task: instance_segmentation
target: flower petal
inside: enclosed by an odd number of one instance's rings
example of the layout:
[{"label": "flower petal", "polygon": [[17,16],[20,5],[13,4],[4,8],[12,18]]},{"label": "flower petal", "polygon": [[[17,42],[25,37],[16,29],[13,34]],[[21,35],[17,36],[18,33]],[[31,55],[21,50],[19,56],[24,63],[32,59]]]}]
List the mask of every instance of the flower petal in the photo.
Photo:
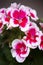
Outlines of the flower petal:
[{"label": "flower petal", "polygon": [[30,15],[31,19],[35,20],[36,22],[38,19],[38,17],[36,11],[34,9],[30,9]]},{"label": "flower petal", "polygon": [[16,61],[20,63],[23,63],[24,62],[26,58],[25,57],[21,57],[17,55],[16,57]]},{"label": "flower petal", "polygon": [[19,26],[18,21],[11,18],[10,21],[10,25],[13,27],[18,27]]},{"label": "flower petal", "polygon": [[21,31],[25,32],[26,31],[29,29],[30,21],[28,17],[26,18],[28,19],[23,19],[23,23],[22,21],[19,26],[20,26]]},{"label": "flower petal", "polygon": [[27,50],[26,54],[22,54],[19,56],[23,57],[27,57],[28,56],[30,52],[30,48],[27,48]]},{"label": "flower petal", "polygon": [[16,57],[16,51],[13,49],[11,49],[11,51],[12,57]]}]

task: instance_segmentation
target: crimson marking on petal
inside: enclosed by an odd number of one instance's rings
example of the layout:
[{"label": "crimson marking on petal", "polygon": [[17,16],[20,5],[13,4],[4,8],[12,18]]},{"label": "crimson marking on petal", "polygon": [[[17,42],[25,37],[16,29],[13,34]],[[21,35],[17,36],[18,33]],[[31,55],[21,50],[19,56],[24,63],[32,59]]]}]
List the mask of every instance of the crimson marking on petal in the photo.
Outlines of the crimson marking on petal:
[{"label": "crimson marking on petal", "polygon": [[3,23],[1,21],[0,25],[0,29],[2,27]]},{"label": "crimson marking on petal", "polygon": [[4,13],[6,11],[2,10],[1,13]]},{"label": "crimson marking on petal", "polygon": [[41,36],[41,41],[43,41],[43,36]]},{"label": "crimson marking on petal", "polygon": [[11,12],[8,12],[7,16],[11,17],[11,14],[10,16]]},{"label": "crimson marking on petal", "polygon": [[15,19],[14,20],[14,24],[19,24],[19,21]]},{"label": "crimson marking on petal", "polygon": [[33,37],[36,33],[36,30],[33,28],[29,30],[29,32]]},{"label": "crimson marking on petal", "polygon": [[9,22],[10,18],[11,17],[7,17],[6,16],[5,21]]},{"label": "crimson marking on petal", "polygon": [[26,49],[25,43],[24,45],[23,41],[22,43],[18,43],[16,46],[16,51],[18,55],[23,54],[24,54],[28,51],[24,49]]},{"label": "crimson marking on petal", "polygon": [[13,13],[13,17],[16,19],[20,18],[19,17],[19,13],[16,9]]},{"label": "crimson marking on petal", "polygon": [[25,17],[26,13],[22,10],[20,10],[19,13],[19,19],[23,19]]},{"label": "crimson marking on petal", "polygon": [[25,18],[27,17],[23,18],[21,24],[20,22],[20,26],[25,27],[27,22],[27,18]]},{"label": "crimson marking on petal", "polygon": [[43,41],[41,41],[40,46],[41,47],[43,48]]},{"label": "crimson marking on petal", "polygon": [[16,9],[13,13],[13,17],[17,19],[23,19],[25,17],[26,13],[22,10],[18,11]]},{"label": "crimson marking on petal", "polygon": [[35,18],[34,14],[30,12],[30,16],[34,18]]}]

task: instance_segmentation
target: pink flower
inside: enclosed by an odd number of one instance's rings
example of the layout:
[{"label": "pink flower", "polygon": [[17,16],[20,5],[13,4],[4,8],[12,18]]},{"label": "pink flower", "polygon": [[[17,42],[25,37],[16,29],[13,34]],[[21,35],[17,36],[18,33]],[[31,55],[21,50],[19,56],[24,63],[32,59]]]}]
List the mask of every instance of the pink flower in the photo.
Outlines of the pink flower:
[{"label": "pink flower", "polygon": [[38,47],[39,47],[40,50],[43,50],[43,33],[40,38],[41,40],[41,41]]},{"label": "pink flower", "polygon": [[12,47],[11,51],[13,58],[14,56],[19,63],[25,62],[24,61],[29,54],[30,50],[26,45],[26,42],[23,40],[15,39],[12,43]]},{"label": "pink flower", "polygon": [[30,15],[31,19],[35,20],[36,22],[38,19],[37,13],[34,9],[30,9]]},{"label": "pink flower", "polygon": [[18,5],[15,1],[15,3],[11,3],[10,8],[9,6],[6,10],[7,16],[11,17],[11,11],[15,9],[18,9],[20,5],[20,2]]},{"label": "pink flower", "polygon": [[0,18],[3,23],[3,25],[10,23],[9,22],[10,17],[6,12],[7,9],[3,8],[1,9],[0,10]]},{"label": "pink flower", "polygon": [[25,41],[26,39],[27,45],[27,46],[34,49],[35,48],[40,44],[40,32],[38,27],[31,24],[31,25],[28,31],[25,32],[26,36],[24,36]]},{"label": "pink flower", "polygon": [[28,16],[27,16],[25,11],[16,9],[14,10],[12,10],[11,15],[12,18],[10,22],[10,25],[14,27],[18,27],[19,25],[19,28],[23,31],[24,31],[28,30],[29,26],[29,21],[30,23],[29,18]]},{"label": "pink flower", "polygon": [[10,8],[7,8],[3,17],[2,18],[3,25],[7,25],[7,28],[9,26],[11,17],[10,14],[11,11]]}]

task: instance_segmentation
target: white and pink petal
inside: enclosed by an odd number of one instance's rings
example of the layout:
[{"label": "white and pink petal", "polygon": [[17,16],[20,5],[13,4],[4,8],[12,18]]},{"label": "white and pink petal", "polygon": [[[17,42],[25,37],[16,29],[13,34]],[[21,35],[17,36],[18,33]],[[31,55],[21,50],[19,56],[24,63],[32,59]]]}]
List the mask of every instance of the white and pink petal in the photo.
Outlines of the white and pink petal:
[{"label": "white and pink petal", "polygon": [[30,9],[30,15],[31,19],[35,20],[36,21],[39,19],[37,15],[37,14],[36,10],[32,9]]},{"label": "white and pink petal", "polygon": [[21,57],[17,55],[16,57],[16,61],[20,63],[23,63],[24,62],[26,58],[25,57]]},{"label": "white and pink petal", "polygon": [[19,26],[22,32],[23,31],[24,32],[28,30],[29,29],[30,21],[28,17],[25,17],[19,25]]}]

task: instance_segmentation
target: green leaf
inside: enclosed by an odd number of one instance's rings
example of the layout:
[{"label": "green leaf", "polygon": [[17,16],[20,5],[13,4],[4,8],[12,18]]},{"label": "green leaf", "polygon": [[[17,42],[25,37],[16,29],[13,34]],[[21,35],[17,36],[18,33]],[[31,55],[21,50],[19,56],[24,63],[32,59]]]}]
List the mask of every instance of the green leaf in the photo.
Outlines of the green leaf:
[{"label": "green leaf", "polygon": [[13,59],[9,48],[6,44],[3,49],[3,52],[7,60],[8,61],[12,61]]}]

